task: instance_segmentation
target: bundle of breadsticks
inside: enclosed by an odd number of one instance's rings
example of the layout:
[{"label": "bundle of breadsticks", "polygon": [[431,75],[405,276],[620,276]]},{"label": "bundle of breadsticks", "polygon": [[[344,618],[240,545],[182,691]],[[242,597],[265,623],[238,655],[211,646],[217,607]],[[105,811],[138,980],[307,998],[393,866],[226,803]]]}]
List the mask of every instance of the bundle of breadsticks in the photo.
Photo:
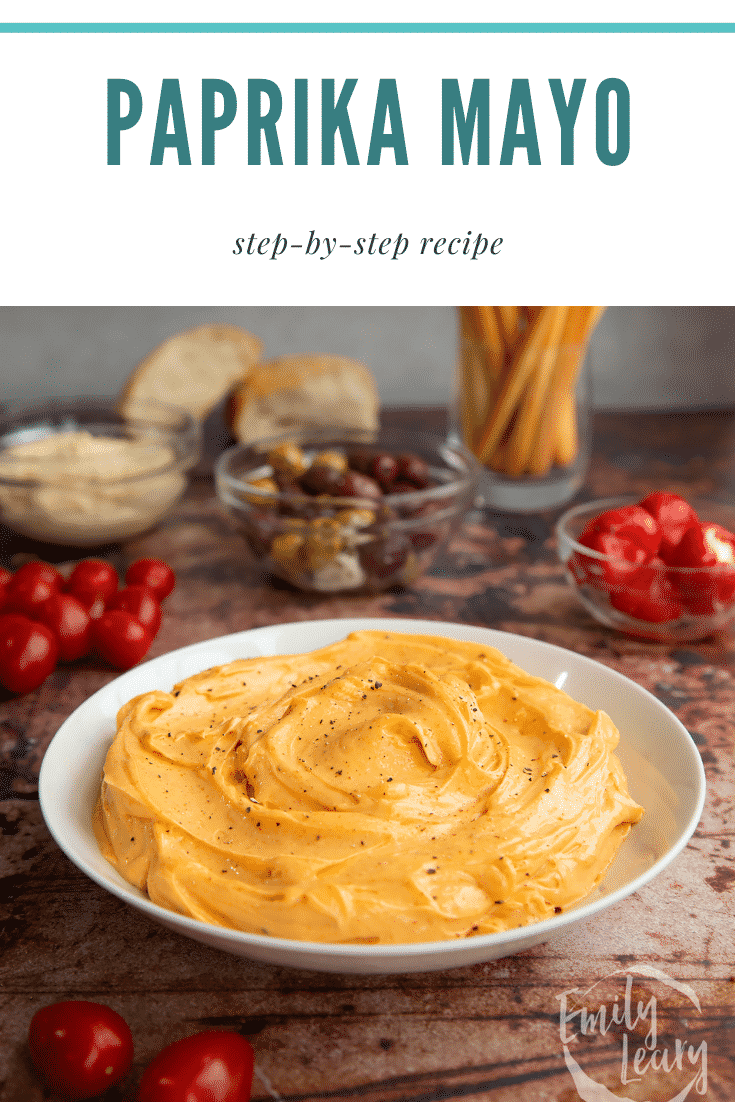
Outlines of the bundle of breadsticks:
[{"label": "bundle of breadsticks", "polygon": [[567,467],[575,461],[579,448],[575,391],[578,376],[585,359],[589,338],[606,307],[584,306],[552,306],[530,307],[506,306],[460,306],[459,418],[463,439],[485,466],[512,477],[545,477],[554,466]]}]

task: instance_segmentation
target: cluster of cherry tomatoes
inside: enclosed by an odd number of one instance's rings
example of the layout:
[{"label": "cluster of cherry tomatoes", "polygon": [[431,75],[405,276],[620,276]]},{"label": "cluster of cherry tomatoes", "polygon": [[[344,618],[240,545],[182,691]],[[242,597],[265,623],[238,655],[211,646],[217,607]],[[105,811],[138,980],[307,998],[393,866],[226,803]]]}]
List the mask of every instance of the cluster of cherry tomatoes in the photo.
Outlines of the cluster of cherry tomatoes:
[{"label": "cluster of cherry tomatoes", "polygon": [[[107,1005],[81,1000],[54,1003],[39,1010],[32,1018],[29,1029],[29,1047],[32,1062],[46,1086],[68,1101],[94,1098],[127,1075],[133,1060],[133,1037],[125,1020]],[[250,1102],[254,1055],[250,1043],[238,1034],[224,1031],[206,1031],[175,1042],[162,1049],[143,1072],[135,1102]]]},{"label": "cluster of cherry tomatoes", "polygon": [[578,554],[572,556],[568,564],[577,582],[609,593],[611,606],[632,617],[652,623],[666,623],[684,615],[711,617],[729,606],[735,598],[735,534],[715,522],[702,522],[689,502],[672,492],[656,491],[637,503],[607,510],[591,520],[578,538],[578,542],[606,557],[597,559],[587,559]]},{"label": "cluster of cherry tomatoes", "polygon": [[77,563],[67,580],[52,564],[34,561],[26,563],[13,573],[0,567],[0,683],[11,692],[24,693],[37,688],[54,669],[59,661],[70,662],[95,652],[117,668],[128,669],[142,659],[159,629],[161,621],[161,602],[174,588],[175,576],[168,564],[154,559],[139,559],[130,566],[125,575],[125,588],[119,589],[118,575],[111,565],[101,560],[86,559]]}]

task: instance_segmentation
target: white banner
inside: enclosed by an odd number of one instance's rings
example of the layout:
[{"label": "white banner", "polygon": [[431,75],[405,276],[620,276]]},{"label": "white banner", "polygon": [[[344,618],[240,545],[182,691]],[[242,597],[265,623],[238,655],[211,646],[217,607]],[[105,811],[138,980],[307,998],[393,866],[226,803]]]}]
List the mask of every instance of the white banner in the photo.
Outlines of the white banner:
[{"label": "white banner", "polygon": [[4,151],[4,260],[0,298],[3,303],[404,304],[523,301],[726,304],[733,300],[729,258],[733,250],[732,33],[602,32],[465,33],[460,29],[412,32],[217,32],[17,33],[1,33],[0,102]]}]

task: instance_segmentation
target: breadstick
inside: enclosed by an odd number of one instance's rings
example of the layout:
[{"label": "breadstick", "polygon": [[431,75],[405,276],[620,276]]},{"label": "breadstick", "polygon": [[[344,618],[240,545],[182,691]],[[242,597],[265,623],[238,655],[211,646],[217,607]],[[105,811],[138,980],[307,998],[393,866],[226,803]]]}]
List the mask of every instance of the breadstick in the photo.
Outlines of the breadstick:
[{"label": "breadstick", "polygon": [[[542,419],[529,457],[528,472],[537,478],[547,474],[552,465],[557,444],[566,441],[562,448],[564,454],[576,454],[576,441],[568,439],[569,414],[562,418],[561,407],[567,394],[573,391],[575,380],[586,350],[586,335],[593,307],[569,307],[558,352],[549,383],[545,415]],[[576,417],[572,417],[572,423],[576,423]]]},{"label": "breadstick", "polygon": [[552,320],[544,339],[535,367],[527,384],[525,392],[509,442],[506,464],[506,472],[515,477],[523,474],[530,462],[533,445],[539,431],[539,425],[545,418],[548,393],[568,315],[568,307],[551,307]]},{"label": "breadstick", "polygon": [[478,306],[476,308],[479,314],[480,325],[483,332],[483,348],[485,352],[487,372],[490,379],[494,385],[502,378],[505,362],[505,352],[502,333],[496,316],[492,307]]},{"label": "breadstick", "polygon": [[575,383],[586,353],[589,338],[606,307],[460,307],[462,337],[460,415],[465,440],[484,464],[497,471],[516,477],[525,474],[535,477],[546,476],[554,462],[567,467],[578,453]]},{"label": "breadstick", "polygon": [[540,350],[553,320],[552,308],[542,307],[523,340],[506,374],[491,415],[478,439],[477,453],[482,462],[486,463],[497,445],[516,407],[535,365]]},{"label": "breadstick", "polygon": [[496,309],[498,315],[504,342],[507,349],[511,350],[515,347],[519,334],[520,308],[516,306],[498,306]]},{"label": "breadstick", "polygon": [[460,325],[462,336],[459,367],[461,380],[459,400],[461,425],[463,438],[472,449],[474,446],[475,438],[483,423],[489,399],[485,382],[484,367],[481,362],[481,353],[477,335],[477,318],[472,315],[471,309],[463,308],[460,312]]},{"label": "breadstick", "polygon": [[589,340],[606,307],[576,307],[579,312],[579,327],[578,331],[581,335],[577,356],[573,362],[568,363],[566,380],[564,390],[561,394],[557,419],[558,425],[557,438],[554,454],[555,461],[561,466],[569,466],[577,456],[579,448],[576,406],[576,399],[574,390],[576,379],[587,351]]}]

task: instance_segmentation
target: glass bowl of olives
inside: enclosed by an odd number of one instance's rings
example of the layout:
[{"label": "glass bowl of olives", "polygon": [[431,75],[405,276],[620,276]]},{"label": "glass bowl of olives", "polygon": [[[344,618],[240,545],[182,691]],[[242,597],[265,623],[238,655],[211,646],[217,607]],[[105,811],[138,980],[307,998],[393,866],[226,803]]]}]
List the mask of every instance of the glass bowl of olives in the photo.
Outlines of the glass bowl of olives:
[{"label": "glass bowl of olives", "polygon": [[221,456],[214,471],[219,500],[239,523],[251,552],[270,573],[303,590],[326,593],[379,591],[397,585],[408,586],[431,566],[459,526],[473,502],[479,470],[475,458],[461,445],[427,433],[382,429],[375,431],[310,429],[231,448]]}]

